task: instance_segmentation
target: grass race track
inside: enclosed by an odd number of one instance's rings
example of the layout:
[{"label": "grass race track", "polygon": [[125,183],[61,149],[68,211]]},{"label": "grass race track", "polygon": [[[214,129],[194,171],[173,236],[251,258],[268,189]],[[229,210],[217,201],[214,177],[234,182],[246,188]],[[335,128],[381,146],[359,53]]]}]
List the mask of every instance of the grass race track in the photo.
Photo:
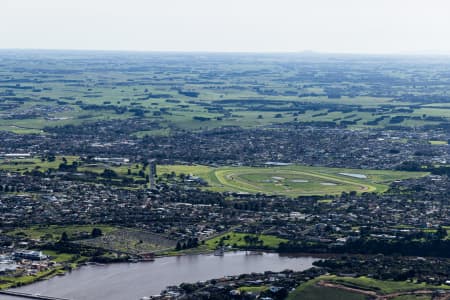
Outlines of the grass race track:
[{"label": "grass race track", "polygon": [[198,165],[163,165],[158,167],[158,174],[171,173],[191,175],[200,177],[208,182],[208,189],[216,191],[224,191],[252,193],[278,194],[293,197],[303,195],[315,195],[336,194],[353,191],[362,192],[382,192],[386,190],[388,184],[396,180],[424,176],[428,173],[420,172],[404,172],[384,170],[361,170],[333,168],[301,166],[295,165],[276,167],[220,167],[216,168]]}]

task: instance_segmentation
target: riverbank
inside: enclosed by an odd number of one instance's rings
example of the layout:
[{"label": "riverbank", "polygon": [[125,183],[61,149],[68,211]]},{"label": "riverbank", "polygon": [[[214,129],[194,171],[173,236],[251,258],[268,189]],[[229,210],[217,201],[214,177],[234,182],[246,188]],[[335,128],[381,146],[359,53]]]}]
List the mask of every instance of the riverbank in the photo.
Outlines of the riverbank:
[{"label": "riverbank", "polygon": [[30,276],[22,276],[18,277],[4,276],[0,276],[0,290],[4,290],[6,289],[18,287],[34,283],[43,280],[47,280],[55,276],[64,275],[67,271],[60,267],[42,272],[40,272],[36,275]]},{"label": "riverbank", "polygon": [[25,265],[18,265],[19,268],[8,276],[0,276],[0,290],[4,290],[10,288],[18,287],[34,283],[40,281],[47,280],[56,276],[62,276],[71,271],[78,268],[88,262],[90,258],[74,254],[62,253],[50,250],[44,250],[43,253],[48,257],[47,264],[47,268],[31,275],[29,272],[34,268],[32,261],[28,271]]}]

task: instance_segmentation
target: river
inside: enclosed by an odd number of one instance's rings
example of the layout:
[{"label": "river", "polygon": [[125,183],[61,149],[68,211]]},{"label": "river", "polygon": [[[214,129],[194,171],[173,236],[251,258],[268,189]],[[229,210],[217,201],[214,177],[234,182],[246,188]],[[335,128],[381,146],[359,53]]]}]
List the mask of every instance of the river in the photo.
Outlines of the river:
[{"label": "river", "polygon": [[[204,255],[195,255],[157,258],[154,262],[128,263],[123,263],[104,265],[94,265],[84,266],[61,277],[57,277],[15,289],[15,291],[65,298],[72,300],[97,300],[101,299],[116,300],[137,300],[144,296],[159,294],[166,286],[179,284],[183,282],[193,282],[221,277],[229,275],[236,275],[245,273],[271,271],[281,271],[287,269],[298,271],[310,268],[316,259],[311,257],[298,257],[282,256],[276,253],[268,253],[256,254],[243,251],[227,252],[224,256]],[[5,296],[0,296],[2,300],[19,300],[23,298]]]}]

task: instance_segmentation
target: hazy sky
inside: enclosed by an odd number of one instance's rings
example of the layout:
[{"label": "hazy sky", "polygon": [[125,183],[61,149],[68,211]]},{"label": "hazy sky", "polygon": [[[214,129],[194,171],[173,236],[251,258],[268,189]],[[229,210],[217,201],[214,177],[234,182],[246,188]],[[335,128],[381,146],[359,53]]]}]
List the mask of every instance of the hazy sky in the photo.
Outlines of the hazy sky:
[{"label": "hazy sky", "polygon": [[185,51],[247,51],[258,52],[277,51],[286,52],[311,50],[324,52],[401,53],[433,52],[450,53],[450,1],[446,0],[0,0],[0,48],[91,49],[116,50]]}]

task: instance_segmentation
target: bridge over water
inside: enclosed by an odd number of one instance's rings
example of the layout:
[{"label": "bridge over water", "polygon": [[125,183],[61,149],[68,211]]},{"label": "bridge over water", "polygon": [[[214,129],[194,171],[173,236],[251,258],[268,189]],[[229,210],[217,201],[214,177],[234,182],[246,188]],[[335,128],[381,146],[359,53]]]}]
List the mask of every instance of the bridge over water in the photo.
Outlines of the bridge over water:
[{"label": "bridge over water", "polygon": [[35,294],[24,293],[20,292],[4,290],[0,290],[0,295],[6,295],[14,297],[16,297],[24,299],[46,300],[70,300],[68,299],[55,297],[39,295]]}]

